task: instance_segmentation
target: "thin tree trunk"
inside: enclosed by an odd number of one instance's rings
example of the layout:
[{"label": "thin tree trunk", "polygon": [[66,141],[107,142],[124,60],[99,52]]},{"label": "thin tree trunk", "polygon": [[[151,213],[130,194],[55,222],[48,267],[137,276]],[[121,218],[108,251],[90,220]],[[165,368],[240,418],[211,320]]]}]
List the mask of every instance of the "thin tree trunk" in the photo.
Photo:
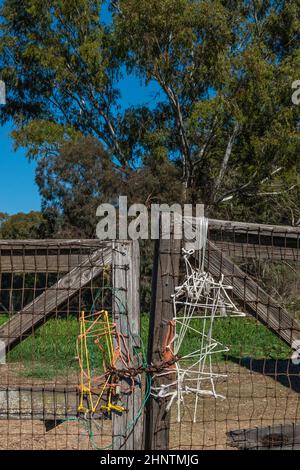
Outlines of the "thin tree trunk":
[{"label": "thin tree trunk", "polygon": [[229,160],[232,153],[233,146],[236,138],[238,134],[240,128],[238,123],[235,123],[234,129],[233,132],[229,138],[227,145],[227,146],[224,157],[222,163],[221,168],[214,185],[211,197],[211,202],[214,203],[216,199],[216,197],[221,185],[224,177],[227,170]]}]

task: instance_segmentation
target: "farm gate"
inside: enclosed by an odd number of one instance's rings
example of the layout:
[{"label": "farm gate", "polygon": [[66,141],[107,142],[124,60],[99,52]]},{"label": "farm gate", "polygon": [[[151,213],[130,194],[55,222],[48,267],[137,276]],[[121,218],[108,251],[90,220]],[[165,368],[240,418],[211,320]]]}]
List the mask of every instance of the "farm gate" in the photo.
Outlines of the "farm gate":
[{"label": "farm gate", "polygon": [[190,250],[173,234],[169,240],[161,238],[156,241],[153,265],[151,315],[140,313],[139,288],[139,242],[125,241],[101,242],[97,240],[0,240],[0,345],[2,352],[0,370],[0,449],[166,449],[297,448],[299,444],[299,365],[297,350],[300,340],[299,318],[300,314],[299,278],[300,228],[208,220],[207,242],[197,251]]}]

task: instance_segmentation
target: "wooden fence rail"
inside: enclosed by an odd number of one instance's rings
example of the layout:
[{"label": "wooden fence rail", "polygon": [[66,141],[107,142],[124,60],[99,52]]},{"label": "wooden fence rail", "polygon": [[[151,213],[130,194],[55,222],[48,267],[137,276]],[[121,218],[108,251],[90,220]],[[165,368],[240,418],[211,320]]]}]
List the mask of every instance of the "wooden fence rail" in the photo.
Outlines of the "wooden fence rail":
[{"label": "wooden fence rail", "polygon": [[33,333],[35,329],[40,325],[69,299],[76,295],[80,289],[86,285],[93,279],[99,276],[106,264],[111,264],[112,256],[112,250],[111,245],[107,245],[105,249],[95,250],[90,256],[64,276],[56,283],[42,293],[4,324],[0,328],[0,339],[4,342],[7,349],[10,350],[27,336]]},{"label": "wooden fence rail", "polygon": [[206,252],[206,268],[214,277],[219,278],[222,273],[227,284],[232,286],[233,295],[248,312],[269,328],[288,344],[292,346],[293,340],[300,340],[300,326],[281,305],[268,294],[249,276],[244,272],[228,257],[218,248],[212,242],[208,242],[208,249]]}]

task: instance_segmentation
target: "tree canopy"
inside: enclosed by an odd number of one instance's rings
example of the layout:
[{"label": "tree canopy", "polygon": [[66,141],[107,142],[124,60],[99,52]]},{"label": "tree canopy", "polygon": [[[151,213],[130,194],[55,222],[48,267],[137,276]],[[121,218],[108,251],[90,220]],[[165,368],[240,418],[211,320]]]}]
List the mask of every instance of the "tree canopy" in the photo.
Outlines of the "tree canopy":
[{"label": "tree canopy", "polygon": [[[98,0],[5,0],[1,12],[3,19],[0,25],[0,74],[7,84],[7,103],[1,115],[2,123],[12,118],[15,126],[14,136],[16,144],[27,148],[28,157],[38,160],[37,178],[46,210],[54,209],[65,217],[66,225],[80,233],[92,233],[91,215],[99,202],[114,199],[118,193],[128,194],[135,202],[200,202],[206,204],[210,214],[281,222],[296,223],[300,216],[297,201],[299,197],[299,140],[297,134],[300,107],[292,104],[292,82],[300,76],[300,1],[249,0],[118,0],[109,2],[112,19],[108,21],[103,13],[106,2]],[[123,74],[136,74],[144,84],[155,82],[158,92],[152,103],[124,108],[121,104],[119,82]]]},{"label": "tree canopy", "polygon": [[31,239],[40,238],[43,232],[43,226],[47,224],[40,212],[33,211],[27,214],[25,213],[19,213],[12,215],[4,214],[0,214],[0,238],[7,239]]}]

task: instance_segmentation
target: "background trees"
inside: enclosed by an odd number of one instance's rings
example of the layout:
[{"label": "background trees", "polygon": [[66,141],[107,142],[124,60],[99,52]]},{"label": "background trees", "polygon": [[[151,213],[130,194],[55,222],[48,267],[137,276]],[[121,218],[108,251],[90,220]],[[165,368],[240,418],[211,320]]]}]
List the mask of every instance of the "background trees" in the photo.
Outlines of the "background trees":
[{"label": "background trees", "polygon": [[35,212],[33,211],[27,214],[20,213],[13,215],[4,214],[0,213],[0,238],[7,239],[21,239],[40,238],[42,234],[43,230],[43,226],[46,222],[40,212]]},{"label": "background trees", "polygon": [[[154,80],[161,89],[161,102],[156,105],[155,113],[161,112],[164,117],[158,121],[159,132],[167,142],[168,154],[179,160],[182,168],[182,178],[189,193],[188,198],[204,202],[211,213],[223,212],[223,206],[229,212],[237,212],[245,216],[241,205],[248,211],[253,203],[262,210],[261,198],[265,196],[278,196],[296,188],[299,183],[296,174],[299,168],[298,150],[300,144],[292,138],[300,111],[291,105],[291,88],[292,78],[299,69],[299,2],[268,2],[202,1],[168,0],[163,2],[155,1],[120,0],[113,3],[117,12],[115,21],[117,34],[124,39],[125,60],[129,70],[133,70],[146,80]],[[221,206],[224,199],[233,203]]]},{"label": "background trees", "polygon": [[[300,74],[299,34],[300,18],[300,1],[170,0],[118,0],[109,2],[112,18],[103,12],[107,2],[96,0],[6,0],[2,9],[0,60],[0,74],[7,84],[8,102],[1,116],[2,123],[12,118],[15,124],[14,137],[17,144],[28,148],[28,157],[38,159],[37,181],[43,200],[43,209],[52,231],[66,235],[93,236],[95,232],[94,215],[95,207],[103,200],[114,200],[119,193],[126,194],[136,202],[203,202],[211,215],[260,221],[296,223],[300,217],[298,206],[299,195],[299,142],[297,131],[299,108],[291,103],[291,84]],[[120,105],[119,80],[122,74],[136,74],[144,84],[154,82],[158,95],[150,104],[123,109]]]}]

